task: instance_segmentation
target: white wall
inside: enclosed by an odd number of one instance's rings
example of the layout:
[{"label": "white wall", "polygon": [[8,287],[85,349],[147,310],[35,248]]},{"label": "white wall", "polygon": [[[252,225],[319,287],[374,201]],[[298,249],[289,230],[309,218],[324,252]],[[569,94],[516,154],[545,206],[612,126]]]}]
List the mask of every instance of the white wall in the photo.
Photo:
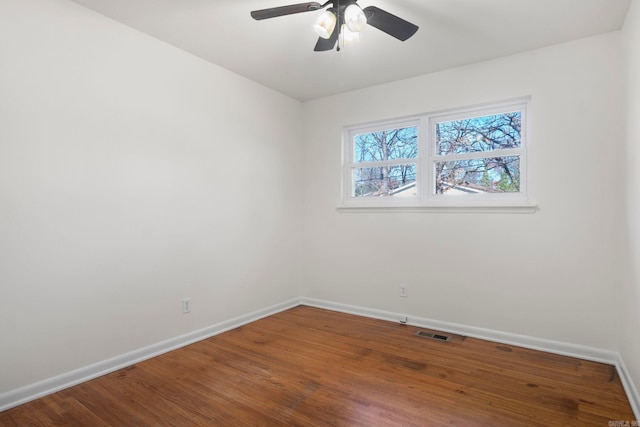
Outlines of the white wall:
[{"label": "white wall", "polygon": [[618,311],[622,317],[620,352],[632,377],[636,387],[640,387],[640,340],[638,334],[640,330],[640,175],[638,164],[640,160],[640,5],[638,0],[634,0],[631,4],[623,30],[626,64],[625,62],[627,122],[626,148],[627,162],[627,192],[626,196],[627,204],[627,221],[629,245],[627,249],[630,263],[630,280],[626,282],[621,295],[622,300]]},{"label": "white wall", "polygon": [[[575,344],[613,350],[616,345],[616,290],[621,279],[618,258],[622,232],[623,200],[620,141],[623,136],[620,33],[609,34],[305,103],[305,245],[306,261],[303,294],[308,297]],[[531,94],[530,186],[533,199],[541,209],[534,214],[336,213],[340,198],[341,126],[513,98]],[[401,300],[398,289],[399,283],[409,284],[409,297]]]},{"label": "white wall", "polygon": [[[300,103],[105,18],[75,4],[61,0],[0,0],[0,394],[59,374],[299,296],[300,157]],[[181,314],[181,299],[192,297],[192,314]]]},{"label": "white wall", "polygon": [[[621,34],[614,33],[301,104],[64,0],[0,0],[0,338],[0,394],[17,388],[299,296],[303,296],[606,349],[619,348],[636,383],[640,384],[640,349],[636,335],[640,321],[640,226],[640,172],[628,167],[626,195],[633,281],[625,280],[624,245],[624,158],[619,145],[624,138]],[[347,125],[523,96],[532,95],[531,193],[541,209],[535,214],[408,214],[336,213],[340,197],[341,128]],[[634,120],[640,110],[638,0],[634,1],[625,27],[628,123],[626,147],[630,165],[640,157],[640,130]],[[183,316],[179,305],[183,297],[192,297],[193,313]],[[409,284],[409,298],[398,297],[398,284]],[[625,306],[621,309],[615,293],[620,286]],[[620,343],[615,332],[623,312]]]}]

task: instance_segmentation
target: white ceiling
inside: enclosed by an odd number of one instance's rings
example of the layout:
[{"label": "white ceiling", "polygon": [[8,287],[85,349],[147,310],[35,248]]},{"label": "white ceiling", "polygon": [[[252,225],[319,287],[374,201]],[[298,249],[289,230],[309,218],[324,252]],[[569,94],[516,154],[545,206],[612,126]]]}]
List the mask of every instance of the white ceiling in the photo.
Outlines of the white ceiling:
[{"label": "white ceiling", "polygon": [[361,7],[373,5],[392,13],[419,26],[418,33],[405,42],[401,42],[372,27],[365,28],[358,44],[337,51],[313,52],[317,37],[311,27],[320,11],[310,12],[257,21],[249,17],[252,10],[305,2],[298,0],[72,0],[80,4],[202,58],[302,101],[406,78],[620,29],[631,0],[358,0]]}]

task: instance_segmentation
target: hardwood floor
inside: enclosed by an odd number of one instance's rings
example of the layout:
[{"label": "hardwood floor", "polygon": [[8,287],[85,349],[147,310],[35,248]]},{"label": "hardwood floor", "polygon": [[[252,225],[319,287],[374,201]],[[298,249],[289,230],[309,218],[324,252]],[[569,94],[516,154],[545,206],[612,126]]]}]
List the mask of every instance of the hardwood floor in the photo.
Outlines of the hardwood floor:
[{"label": "hardwood floor", "polygon": [[172,426],[195,425],[232,426],[322,426],[429,426],[452,425],[475,426],[608,426],[610,421],[632,421],[634,417],[614,367],[607,365],[454,335],[451,342],[439,342],[415,336],[418,328],[308,307],[300,306],[228,332],[0,413],[0,426]]}]

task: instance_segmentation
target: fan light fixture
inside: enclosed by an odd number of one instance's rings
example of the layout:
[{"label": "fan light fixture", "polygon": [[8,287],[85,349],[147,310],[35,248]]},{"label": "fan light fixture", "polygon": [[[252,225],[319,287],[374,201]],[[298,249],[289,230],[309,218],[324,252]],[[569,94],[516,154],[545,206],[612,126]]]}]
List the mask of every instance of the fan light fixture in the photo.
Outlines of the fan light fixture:
[{"label": "fan light fixture", "polygon": [[342,24],[339,36],[339,44],[340,48],[356,43],[360,40],[360,33],[356,31],[352,31],[347,24]]},{"label": "fan light fixture", "polygon": [[361,8],[357,4],[353,3],[346,7],[344,14],[344,23],[349,30],[356,33],[363,30],[367,23],[367,19],[365,14]]},{"label": "fan light fixture", "polygon": [[345,8],[341,18],[338,17],[338,12],[333,8],[327,9],[314,23],[313,28],[316,34],[323,39],[330,39],[337,25],[340,19],[338,38],[340,47],[343,47],[359,40],[359,32],[363,30],[367,23],[367,19],[365,14],[361,8],[356,4],[352,3]]},{"label": "fan light fixture", "polygon": [[335,28],[337,20],[337,15],[333,8],[329,8],[318,18],[313,26],[315,33],[320,37],[324,39],[329,39]]},{"label": "fan light fixture", "polygon": [[[314,48],[316,52],[332,50],[338,44],[337,50],[359,39],[359,33],[367,26],[371,26],[401,41],[405,41],[414,35],[418,29],[418,26],[375,6],[368,6],[363,9],[356,4],[358,0],[328,0],[323,4],[313,1],[251,11],[251,16],[256,20],[263,20],[287,15],[319,11],[323,10],[322,14],[315,22],[313,26],[314,31],[319,37]],[[331,5],[328,9],[324,8]]]}]

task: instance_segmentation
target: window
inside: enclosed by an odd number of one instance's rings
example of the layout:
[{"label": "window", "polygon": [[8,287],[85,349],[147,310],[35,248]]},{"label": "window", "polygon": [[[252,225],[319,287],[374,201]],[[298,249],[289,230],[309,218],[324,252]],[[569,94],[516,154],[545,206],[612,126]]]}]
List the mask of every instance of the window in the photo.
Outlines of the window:
[{"label": "window", "polygon": [[355,129],[349,134],[353,145],[350,150],[351,164],[349,173],[352,185],[350,193],[353,197],[360,198],[385,197],[391,196],[416,198],[416,179],[418,155],[418,121],[403,123],[393,123],[372,128]]},{"label": "window", "polygon": [[517,102],[424,115],[413,118],[347,128],[344,135],[343,190],[343,203],[345,207],[464,207],[533,206],[528,203],[526,165],[526,115],[528,100],[522,100]]}]

